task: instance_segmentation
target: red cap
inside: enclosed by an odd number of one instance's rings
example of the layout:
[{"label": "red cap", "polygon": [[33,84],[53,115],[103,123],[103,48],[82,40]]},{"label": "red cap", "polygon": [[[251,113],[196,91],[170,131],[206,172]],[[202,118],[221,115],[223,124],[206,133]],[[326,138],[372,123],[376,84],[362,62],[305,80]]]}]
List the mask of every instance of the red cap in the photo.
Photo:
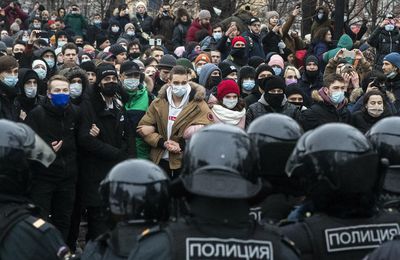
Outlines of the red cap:
[{"label": "red cap", "polygon": [[218,100],[222,100],[223,99],[225,95],[233,93],[238,95],[239,97],[240,95],[240,90],[238,85],[234,80],[228,79],[227,80],[223,80],[218,84],[217,89],[217,98]]},{"label": "red cap", "polygon": [[234,46],[236,42],[240,41],[244,43],[245,44],[247,43],[244,37],[240,36],[237,36],[232,40],[231,45]]}]

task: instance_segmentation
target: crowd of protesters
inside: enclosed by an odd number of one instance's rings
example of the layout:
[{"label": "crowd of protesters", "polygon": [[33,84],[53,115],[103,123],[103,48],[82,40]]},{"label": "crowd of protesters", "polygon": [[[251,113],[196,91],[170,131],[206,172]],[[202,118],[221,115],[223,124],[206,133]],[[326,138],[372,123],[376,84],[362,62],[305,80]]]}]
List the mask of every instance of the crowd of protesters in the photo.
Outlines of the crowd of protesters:
[{"label": "crowd of protesters", "polygon": [[[343,122],[354,126],[365,134],[374,123],[386,117],[400,114],[400,20],[388,14],[376,28],[367,34],[369,23],[360,19],[358,31],[345,17],[344,28],[333,28],[334,15],[323,6],[316,9],[310,36],[302,37],[293,27],[294,20],[301,14],[298,5],[286,17],[272,10],[257,18],[247,9],[240,10],[226,20],[211,22],[211,11],[201,10],[193,18],[186,9],[164,4],[153,18],[148,14],[146,4],[137,1],[132,9],[124,4],[113,10],[111,17],[104,20],[98,13],[90,18],[82,16],[79,5],[74,4],[67,9],[47,10],[37,2],[29,12],[23,11],[19,3],[13,2],[0,8],[0,118],[28,124],[54,149],[58,157],[49,168],[33,163],[31,167],[35,179],[29,197],[41,208],[42,217],[49,220],[59,229],[71,248],[75,249],[81,218],[85,216],[88,226],[87,239],[93,239],[106,231],[107,227],[101,213],[101,202],[98,192],[100,182],[114,165],[128,158],[149,159],[164,169],[172,179],[179,175],[182,164],[182,152],[188,139],[203,126],[219,122],[236,126],[245,129],[255,118],[268,113],[282,113],[295,119],[306,131],[330,122]],[[332,38],[336,29],[344,33],[336,43]]]}]

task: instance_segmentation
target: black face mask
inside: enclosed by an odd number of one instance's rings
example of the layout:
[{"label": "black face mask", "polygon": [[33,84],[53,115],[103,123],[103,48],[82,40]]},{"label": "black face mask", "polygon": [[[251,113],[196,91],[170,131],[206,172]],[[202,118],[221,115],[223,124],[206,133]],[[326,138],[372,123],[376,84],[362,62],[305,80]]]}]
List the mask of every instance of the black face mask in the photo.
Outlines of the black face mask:
[{"label": "black face mask", "polygon": [[19,53],[13,53],[16,60],[20,60],[21,56],[22,58],[23,53],[21,52],[17,52]]},{"label": "black face mask", "polygon": [[293,102],[287,101],[290,103],[294,105],[299,109],[301,110],[302,106],[303,106],[303,102]]},{"label": "black face mask", "polygon": [[264,99],[270,106],[274,108],[278,108],[282,106],[282,102],[284,97],[284,94],[271,94],[266,92],[265,94],[264,92]]},{"label": "black face mask", "polygon": [[232,48],[231,50],[231,54],[233,57],[237,57],[242,58],[244,57],[246,53],[246,49],[244,48]]},{"label": "black face mask", "polygon": [[102,88],[101,87],[101,92],[102,92],[104,96],[109,97],[113,97],[116,93],[118,88],[118,84],[113,82],[108,83],[104,84]]},{"label": "black face mask", "polygon": [[130,53],[129,55],[129,59],[132,60],[136,59],[140,57],[140,53]]},{"label": "black face mask", "polygon": [[209,89],[210,89],[216,86],[221,82],[222,78],[219,76],[211,76],[210,79]]},{"label": "black face mask", "polygon": [[83,43],[80,43],[75,45],[78,47],[84,48],[83,47]]},{"label": "black face mask", "polygon": [[310,71],[306,70],[305,72],[308,78],[313,79],[314,79],[319,75],[319,71],[318,70],[316,71]]}]

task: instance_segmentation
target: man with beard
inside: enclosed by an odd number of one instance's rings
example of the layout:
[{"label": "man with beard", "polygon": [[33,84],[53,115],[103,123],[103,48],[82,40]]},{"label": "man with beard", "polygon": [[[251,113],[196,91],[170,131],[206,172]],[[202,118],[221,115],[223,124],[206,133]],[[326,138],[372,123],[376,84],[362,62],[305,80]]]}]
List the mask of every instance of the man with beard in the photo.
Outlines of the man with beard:
[{"label": "man with beard", "polygon": [[256,17],[254,17],[249,20],[248,25],[248,31],[244,32],[242,35],[246,40],[249,44],[249,57],[258,56],[264,58],[265,56],[261,39],[260,35],[261,29],[261,25],[260,20]]},{"label": "man with beard", "polygon": [[153,91],[152,91],[154,96],[157,96],[159,91],[163,85],[165,85],[168,81],[169,74],[171,70],[176,64],[176,60],[174,56],[168,54],[164,56],[163,56],[157,66],[159,72],[155,77],[155,82]]},{"label": "man with beard", "polygon": [[241,67],[247,65],[248,61],[248,51],[247,42],[245,38],[241,36],[237,36],[232,40],[231,44],[232,48],[231,49],[230,54],[224,61],[228,62],[231,65],[235,66],[237,70],[238,71],[239,71]]},{"label": "man with beard", "polygon": [[187,32],[186,37],[186,42],[195,41],[196,41],[196,36],[195,38],[196,32],[197,32],[203,29],[205,29],[208,31],[208,35],[212,35],[212,28],[210,24],[211,15],[209,11],[207,10],[201,10],[199,13],[198,18],[193,21]]},{"label": "man with beard", "polygon": [[299,84],[301,88],[309,99],[311,98],[311,94],[313,90],[319,90],[322,86],[323,84],[322,79],[322,75],[320,74],[318,62],[318,58],[313,55],[311,55],[306,58],[305,66],[305,70],[302,74]]},{"label": "man with beard", "polygon": [[385,87],[395,95],[396,99],[395,105],[397,110],[399,111],[400,107],[399,98],[400,100],[400,54],[395,52],[392,52],[384,57],[382,69],[387,79],[386,80]]}]

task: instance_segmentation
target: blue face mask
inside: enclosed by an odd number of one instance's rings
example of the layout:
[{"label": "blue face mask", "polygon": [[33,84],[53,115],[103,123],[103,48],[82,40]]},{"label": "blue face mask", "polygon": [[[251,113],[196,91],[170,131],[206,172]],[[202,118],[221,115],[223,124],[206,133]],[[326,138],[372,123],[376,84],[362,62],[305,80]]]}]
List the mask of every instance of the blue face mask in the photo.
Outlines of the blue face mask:
[{"label": "blue face mask", "polygon": [[125,88],[126,89],[130,91],[134,91],[134,90],[138,89],[138,87],[140,83],[140,79],[132,78],[128,78],[130,79],[126,79],[123,81],[123,85]]},{"label": "blue face mask", "polygon": [[43,80],[46,76],[46,70],[45,70],[41,68],[36,68],[38,69],[34,69],[34,70],[37,74],[39,78],[39,79]]},{"label": "blue face mask", "polygon": [[12,76],[6,75],[2,81],[4,84],[11,88],[15,87],[15,85],[16,85],[18,81],[18,77],[16,76]]},{"label": "blue face mask", "polygon": [[244,80],[242,84],[243,89],[247,91],[251,91],[254,87],[255,85],[255,81],[253,80]]},{"label": "blue face mask", "polygon": [[274,67],[272,68],[276,76],[278,76],[282,73],[282,69],[279,67]]},{"label": "blue face mask", "polygon": [[336,105],[340,104],[343,100],[344,100],[345,96],[344,92],[340,91],[335,91],[335,93],[334,91],[330,97],[331,102]]},{"label": "blue face mask", "polygon": [[45,59],[45,60],[47,64],[50,68],[53,68],[55,64],[55,61],[52,59]]},{"label": "blue face mask", "polygon": [[68,104],[70,96],[71,95],[62,93],[60,94],[50,94],[51,96],[51,100],[54,106],[59,107],[64,107]]}]

